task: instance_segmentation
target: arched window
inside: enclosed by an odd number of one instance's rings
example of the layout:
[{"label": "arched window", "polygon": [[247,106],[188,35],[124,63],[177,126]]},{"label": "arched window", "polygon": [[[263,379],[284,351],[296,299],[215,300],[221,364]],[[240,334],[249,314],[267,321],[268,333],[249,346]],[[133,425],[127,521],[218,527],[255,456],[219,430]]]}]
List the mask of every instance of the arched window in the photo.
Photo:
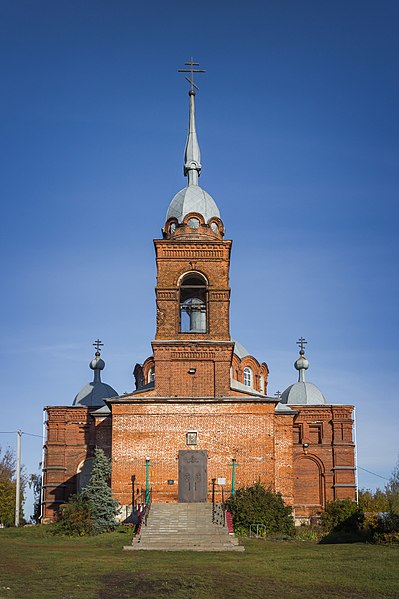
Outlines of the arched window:
[{"label": "arched window", "polygon": [[259,383],[260,387],[260,392],[264,394],[265,392],[265,385],[264,376],[262,375],[260,375]]},{"label": "arched window", "polygon": [[148,383],[151,383],[155,381],[155,367],[153,366],[149,369],[148,376]]},{"label": "arched window", "polygon": [[89,457],[80,463],[77,469],[77,492],[81,492],[87,485],[90,479],[92,471],[94,461],[94,457]]},{"label": "arched window", "polygon": [[244,385],[250,387],[252,387],[252,372],[251,368],[247,367],[245,367],[244,370]]},{"label": "arched window", "polygon": [[183,279],[180,286],[180,332],[185,333],[207,333],[207,328],[206,290],[206,282],[203,276],[198,273],[189,273]]}]

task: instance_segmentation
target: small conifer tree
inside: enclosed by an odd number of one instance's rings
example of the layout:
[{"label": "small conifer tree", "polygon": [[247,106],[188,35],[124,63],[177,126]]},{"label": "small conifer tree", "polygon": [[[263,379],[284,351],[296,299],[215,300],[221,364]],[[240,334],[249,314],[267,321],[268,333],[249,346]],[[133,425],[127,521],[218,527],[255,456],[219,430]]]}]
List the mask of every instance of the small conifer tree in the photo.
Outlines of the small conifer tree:
[{"label": "small conifer tree", "polygon": [[111,473],[111,466],[109,460],[101,448],[96,448],[95,451],[93,467],[90,479],[87,485],[82,491],[82,497],[89,503],[94,533],[100,533],[112,530],[116,524],[115,518],[118,512],[118,503],[113,499],[109,481]]}]

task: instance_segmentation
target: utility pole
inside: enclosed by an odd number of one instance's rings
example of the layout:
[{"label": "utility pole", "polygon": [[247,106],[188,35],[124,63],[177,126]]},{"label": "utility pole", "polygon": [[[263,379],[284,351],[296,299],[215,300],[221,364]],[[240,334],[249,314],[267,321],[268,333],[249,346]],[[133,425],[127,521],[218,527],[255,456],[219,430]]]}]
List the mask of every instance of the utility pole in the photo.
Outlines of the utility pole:
[{"label": "utility pole", "polygon": [[17,434],[17,453],[16,476],[16,490],[15,513],[15,526],[17,527],[19,526],[20,508],[20,490],[21,458],[21,441],[22,431],[18,429]]}]

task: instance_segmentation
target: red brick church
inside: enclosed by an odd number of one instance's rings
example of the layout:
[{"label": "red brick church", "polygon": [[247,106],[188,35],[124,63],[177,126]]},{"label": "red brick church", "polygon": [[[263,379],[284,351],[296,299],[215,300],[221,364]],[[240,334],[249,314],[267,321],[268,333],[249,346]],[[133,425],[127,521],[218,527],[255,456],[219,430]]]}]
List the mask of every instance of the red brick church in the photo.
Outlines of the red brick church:
[{"label": "red brick church", "polygon": [[156,335],[152,343],[152,355],[134,368],[135,390],[121,396],[100,378],[105,365],[100,355],[101,342],[96,342],[96,354],[90,365],[95,378],[82,389],[70,406],[45,407],[47,432],[43,473],[42,522],[52,521],[61,503],[85,485],[90,474],[95,446],[102,447],[112,461],[112,492],[126,514],[132,506],[132,477],[137,488],[151,485],[154,502],[202,502],[211,500],[212,478],[223,486],[226,496],[237,488],[259,480],[282,494],[286,503],[293,506],[298,520],[321,512],[327,501],[337,498],[355,498],[355,480],[352,406],[328,403],[319,389],[305,378],[309,363],[305,356],[305,341],[301,338],[299,356],[295,363],[300,380],[287,388],[280,397],[268,397],[267,392],[269,370],[267,364],[250,355],[230,334],[230,299],[229,272],[232,242],[224,238],[224,225],[215,201],[199,184],[201,161],[195,123],[195,88],[192,84],[189,94],[189,124],[184,167],[187,185],[175,195],[168,208],[162,239],[154,240],[157,271],[156,294]]}]

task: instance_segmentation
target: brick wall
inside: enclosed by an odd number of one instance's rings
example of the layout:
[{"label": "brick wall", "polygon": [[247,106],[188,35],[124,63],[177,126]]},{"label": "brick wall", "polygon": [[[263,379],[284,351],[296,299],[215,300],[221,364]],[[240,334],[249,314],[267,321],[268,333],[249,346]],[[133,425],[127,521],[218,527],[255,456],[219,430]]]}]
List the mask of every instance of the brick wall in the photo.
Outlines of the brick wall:
[{"label": "brick wall", "polygon": [[[150,457],[150,479],[156,501],[177,501],[178,485],[178,451],[186,449],[186,432],[198,431],[198,442],[194,449],[208,450],[208,490],[210,498],[212,478],[226,478],[226,489],[231,490],[232,458],[237,460],[236,487],[259,480],[275,488],[275,466],[277,455],[279,462],[278,488],[288,500],[292,501],[292,478],[289,474],[292,468],[292,433],[289,424],[292,417],[282,418],[274,416],[274,401],[195,400],[181,399],[167,402],[152,400],[117,402],[112,404],[113,429],[112,434],[112,485],[115,496],[122,504],[129,504],[131,500],[131,476],[136,475],[136,486],[145,488],[145,460]],[[280,439],[277,454],[275,448],[276,436]],[[284,430],[289,431],[287,443],[284,439]],[[168,480],[175,480],[175,485],[168,485]]]},{"label": "brick wall", "polygon": [[290,406],[298,412],[294,420],[294,503],[295,511],[298,516],[307,516],[320,513],[324,509],[326,502],[336,499],[355,499],[355,482],[354,455],[352,406],[326,406]]}]

